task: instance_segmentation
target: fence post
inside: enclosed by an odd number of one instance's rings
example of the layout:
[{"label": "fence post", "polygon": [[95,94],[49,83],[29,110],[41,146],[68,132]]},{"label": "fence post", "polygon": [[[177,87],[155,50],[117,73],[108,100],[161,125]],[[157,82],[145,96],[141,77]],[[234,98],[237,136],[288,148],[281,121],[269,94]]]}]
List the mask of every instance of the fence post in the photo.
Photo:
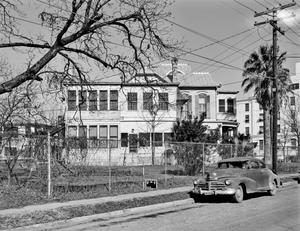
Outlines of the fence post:
[{"label": "fence post", "polygon": [[166,162],[167,158],[166,159],[167,154],[166,149],[166,144],[164,141],[164,185],[166,189],[167,183],[167,174],[166,176],[167,172],[167,166]]},{"label": "fence post", "polygon": [[108,189],[110,193],[111,191],[111,147],[109,138],[107,141],[108,141],[108,154],[109,166],[109,170],[108,168],[109,172],[108,171],[109,175],[109,179],[107,180],[109,180],[108,184],[109,182]]},{"label": "fence post", "polygon": [[51,196],[51,140],[50,133],[48,130],[47,137],[47,141],[48,151],[47,155],[48,167],[48,198],[52,197]]},{"label": "fence post", "polygon": [[143,186],[143,190],[145,190],[145,170],[144,161],[143,159],[142,170],[142,174]]},{"label": "fence post", "polygon": [[202,152],[202,174],[204,177],[205,171],[204,167],[205,163],[204,165],[205,159],[205,143],[201,144],[203,145]]}]

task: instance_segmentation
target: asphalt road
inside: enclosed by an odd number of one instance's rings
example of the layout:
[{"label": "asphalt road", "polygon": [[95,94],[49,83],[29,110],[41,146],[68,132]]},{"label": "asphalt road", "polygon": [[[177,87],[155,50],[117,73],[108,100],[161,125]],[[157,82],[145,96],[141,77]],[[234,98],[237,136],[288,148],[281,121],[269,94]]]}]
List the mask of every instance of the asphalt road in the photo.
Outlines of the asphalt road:
[{"label": "asphalt road", "polygon": [[275,197],[260,194],[255,195],[239,204],[230,203],[223,199],[216,202],[215,200],[207,201],[190,206],[183,206],[176,208],[168,209],[141,214],[133,215],[126,217],[116,218],[105,221],[96,221],[78,226],[68,228],[67,230],[78,230],[125,231],[139,230],[148,231],[180,231],[185,230],[192,231],[207,230],[212,231],[216,230],[229,231],[236,231],[241,230],[245,231],[252,230],[274,231],[293,230],[298,231],[300,226],[300,185],[295,185],[278,192]]}]

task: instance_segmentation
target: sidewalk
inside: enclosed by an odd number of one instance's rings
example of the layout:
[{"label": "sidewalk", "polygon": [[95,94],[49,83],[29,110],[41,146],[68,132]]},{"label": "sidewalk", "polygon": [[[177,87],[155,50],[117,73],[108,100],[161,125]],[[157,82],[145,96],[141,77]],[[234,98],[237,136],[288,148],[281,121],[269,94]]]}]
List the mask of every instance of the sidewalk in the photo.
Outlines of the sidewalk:
[{"label": "sidewalk", "polygon": [[181,192],[187,192],[192,190],[192,186],[188,186],[184,187],[181,187],[177,188],[167,189],[152,191],[136,193],[129,194],[125,194],[113,196],[96,198],[92,199],[87,199],[71,201],[45,204],[35,205],[26,206],[22,208],[17,208],[2,210],[0,210],[0,216],[16,214],[25,214],[39,211],[43,211],[61,208],[64,207],[75,207],[85,205],[89,205],[100,204],[110,202],[116,202],[135,199],[136,198],[141,198],[150,197],[169,194]]},{"label": "sidewalk", "polygon": [[[187,192],[191,191],[193,186],[182,187],[167,189],[157,190],[153,191],[143,192],[129,194],[125,194],[113,196],[103,197],[91,199],[76,200],[72,201],[52,203],[43,204],[26,206],[21,208],[17,208],[2,210],[0,210],[0,216],[20,214],[26,214],[39,211],[44,211],[66,207],[73,207],[101,204],[109,202],[117,202],[135,199],[138,198],[143,198],[164,195],[182,192]],[[295,177],[299,177],[300,175],[299,173],[297,174],[279,174],[279,176],[282,180],[287,179],[291,179]],[[290,184],[287,182],[282,185],[284,186]]]}]

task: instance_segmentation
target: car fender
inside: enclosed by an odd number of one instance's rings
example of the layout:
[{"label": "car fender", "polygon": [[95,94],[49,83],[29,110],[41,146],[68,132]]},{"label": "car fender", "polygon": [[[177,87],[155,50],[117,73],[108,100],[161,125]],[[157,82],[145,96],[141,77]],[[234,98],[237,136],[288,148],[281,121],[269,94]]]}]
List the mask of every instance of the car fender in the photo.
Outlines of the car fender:
[{"label": "car fender", "polygon": [[249,193],[257,191],[256,182],[256,181],[250,178],[246,177],[241,177],[237,178],[233,178],[229,179],[232,181],[232,187],[236,189],[238,186],[242,184],[245,187],[246,193]]}]

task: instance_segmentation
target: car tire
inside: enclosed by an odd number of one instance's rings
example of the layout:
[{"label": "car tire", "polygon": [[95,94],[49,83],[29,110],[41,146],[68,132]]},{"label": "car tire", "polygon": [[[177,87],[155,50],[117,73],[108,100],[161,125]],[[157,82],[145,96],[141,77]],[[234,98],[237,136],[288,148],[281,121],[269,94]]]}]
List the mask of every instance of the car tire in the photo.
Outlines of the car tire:
[{"label": "car tire", "polygon": [[268,189],[268,194],[271,196],[275,196],[277,192],[277,185],[275,181],[276,180],[273,180],[271,186],[269,191]]},{"label": "car tire", "polygon": [[233,196],[233,201],[236,203],[241,203],[243,201],[244,197],[244,190],[242,186],[240,184],[236,190],[235,194]]}]

